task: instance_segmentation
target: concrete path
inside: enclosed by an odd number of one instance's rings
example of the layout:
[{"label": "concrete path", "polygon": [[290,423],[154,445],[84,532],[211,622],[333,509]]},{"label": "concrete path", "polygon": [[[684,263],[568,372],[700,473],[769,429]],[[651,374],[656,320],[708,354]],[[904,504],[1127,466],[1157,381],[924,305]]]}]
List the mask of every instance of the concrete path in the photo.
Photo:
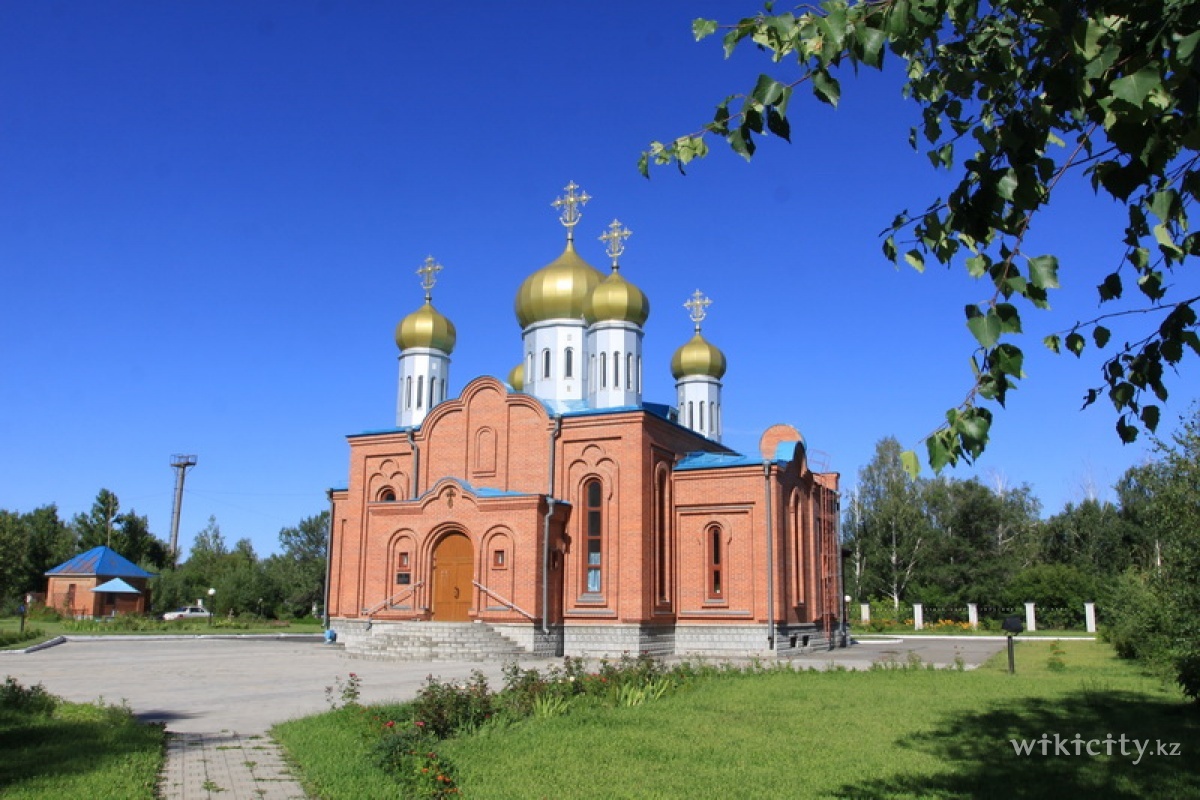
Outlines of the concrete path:
[{"label": "concrete path", "polygon": [[[326,690],[355,672],[361,682],[361,703],[411,700],[430,674],[449,681],[467,677],[477,668],[496,684],[501,676],[503,663],[453,662],[387,662],[350,659],[337,647],[326,646],[316,637],[71,637],[63,644],[30,653],[0,652],[0,675],[14,675],[23,685],[43,684],[49,692],[75,702],[125,702],[144,722],[164,722],[170,737],[159,793],[166,800],[296,800],[306,797],[267,731],[274,724],[328,710]],[[796,666],[868,668],[873,661],[892,660],[905,664],[911,651],[924,662],[948,667],[960,656],[968,667],[977,665],[1005,646],[1003,639],[914,637],[867,641],[848,649],[820,651],[794,659]]]},{"label": "concrete path", "polygon": [[273,724],[329,710],[325,689],[354,672],[361,680],[361,703],[411,700],[431,673],[443,679],[466,678],[477,668],[491,679],[500,679],[502,665],[461,662],[377,662],[345,658],[340,648],[327,646],[317,637],[222,638],[134,637],[71,637],[63,644],[29,653],[6,653],[0,657],[0,675],[13,675],[24,685],[43,684],[49,692],[71,701],[126,703],[142,721],[165,723],[169,736],[166,764],[160,782],[160,795],[167,800],[292,800],[307,797],[285,763],[280,749],[267,732]]}]

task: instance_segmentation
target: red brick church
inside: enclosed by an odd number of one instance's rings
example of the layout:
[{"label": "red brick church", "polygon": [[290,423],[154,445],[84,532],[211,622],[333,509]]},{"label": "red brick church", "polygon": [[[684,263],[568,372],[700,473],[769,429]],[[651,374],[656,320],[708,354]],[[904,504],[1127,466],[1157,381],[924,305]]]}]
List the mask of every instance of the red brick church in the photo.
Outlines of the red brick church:
[{"label": "red brick church", "polygon": [[454,398],[447,389],[456,328],[430,301],[438,265],[430,258],[421,269],[426,302],[397,326],[400,367],[395,428],[350,436],[349,485],[333,490],[328,612],[349,653],[398,658],[497,653],[609,656],[627,653],[731,655],[784,653],[833,641],[842,615],[837,474],[811,471],[803,438],[788,424],[765,430],[758,454],[742,455],[722,446],[722,384],[727,358],[700,333],[709,301],[697,290],[687,304],[695,330],[669,364],[678,387],[674,407],[647,402],[642,397],[642,338],[650,307],[647,297],[620,273],[619,262],[628,232],[615,220],[604,236],[612,269],[605,275],[576,253],[573,234],[588,196],[571,183],[556,204],[567,232],[567,246],[559,257],[523,280],[515,299],[524,356],[506,380],[476,377]]}]

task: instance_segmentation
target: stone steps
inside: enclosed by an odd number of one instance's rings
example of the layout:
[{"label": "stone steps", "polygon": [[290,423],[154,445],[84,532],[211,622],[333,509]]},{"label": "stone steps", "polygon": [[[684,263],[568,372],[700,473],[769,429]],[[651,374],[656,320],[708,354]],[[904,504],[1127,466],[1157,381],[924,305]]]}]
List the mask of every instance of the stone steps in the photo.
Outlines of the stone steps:
[{"label": "stone steps", "polygon": [[409,622],[376,622],[367,630],[354,631],[345,637],[346,653],[352,657],[376,660],[435,660],[490,661],[511,658],[527,657],[531,654],[515,642],[484,623]]}]

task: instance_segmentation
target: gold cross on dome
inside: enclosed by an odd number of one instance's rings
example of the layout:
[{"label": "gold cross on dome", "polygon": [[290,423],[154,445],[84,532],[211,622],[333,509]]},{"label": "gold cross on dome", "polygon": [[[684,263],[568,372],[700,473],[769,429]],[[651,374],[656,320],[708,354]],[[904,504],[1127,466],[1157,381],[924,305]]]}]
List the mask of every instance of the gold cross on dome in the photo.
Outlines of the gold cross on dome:
[{"label": "gold cross on dome", "polygon": [[425,298],[427,302],[431,299],[431,291],[436,283],[436,276],[443,268],[432,256],[428,256],[421,267],[415,272],[422,277],[422,286],[425,291]]},{"label": "gold cross on dome", "polygon": [[[568,241],[573,241],[573,231],[582,215],[581,208],[592,198],[572,181],[564,189],[566,196],[558,198],[551,203],[552,207],[560,210],[560,221],[568,229]],[[576,195],[576,190],[580,190],[580,194]]]},{"label": "gold cross on dome", "polygon": [[608,227],[608,231],[599,236],[599,240],[606,243],[606,252],[612,260],[613,271],[619,270],[618,259],[623,253],[625,248],[624,242],[632,233],[628,228],[623,228],[619,220],[615,219]]},{"label": "gold cross on dome", "polygon": [[707,307],[711,305],[712,301],[703,295],[701,291],[697,289],[688,301],[682,305],[689,310],[690,318],[694,322],[696,331],[700,331],[700,323],[705,319]]}]

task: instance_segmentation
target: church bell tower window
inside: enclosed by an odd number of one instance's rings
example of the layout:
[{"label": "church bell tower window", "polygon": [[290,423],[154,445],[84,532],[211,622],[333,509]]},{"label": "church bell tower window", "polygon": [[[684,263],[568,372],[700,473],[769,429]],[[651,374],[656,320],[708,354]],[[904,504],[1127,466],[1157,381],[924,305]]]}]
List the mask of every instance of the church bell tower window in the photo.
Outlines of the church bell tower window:
[{"label": "church bell tower window", "polygon": [[599,480],[591,480],[585,486],[586,529],[585,534],[586,543],[585,592],[592,594],[600,594],[602,584],[602,546],[603,536],[602,486]]}]

